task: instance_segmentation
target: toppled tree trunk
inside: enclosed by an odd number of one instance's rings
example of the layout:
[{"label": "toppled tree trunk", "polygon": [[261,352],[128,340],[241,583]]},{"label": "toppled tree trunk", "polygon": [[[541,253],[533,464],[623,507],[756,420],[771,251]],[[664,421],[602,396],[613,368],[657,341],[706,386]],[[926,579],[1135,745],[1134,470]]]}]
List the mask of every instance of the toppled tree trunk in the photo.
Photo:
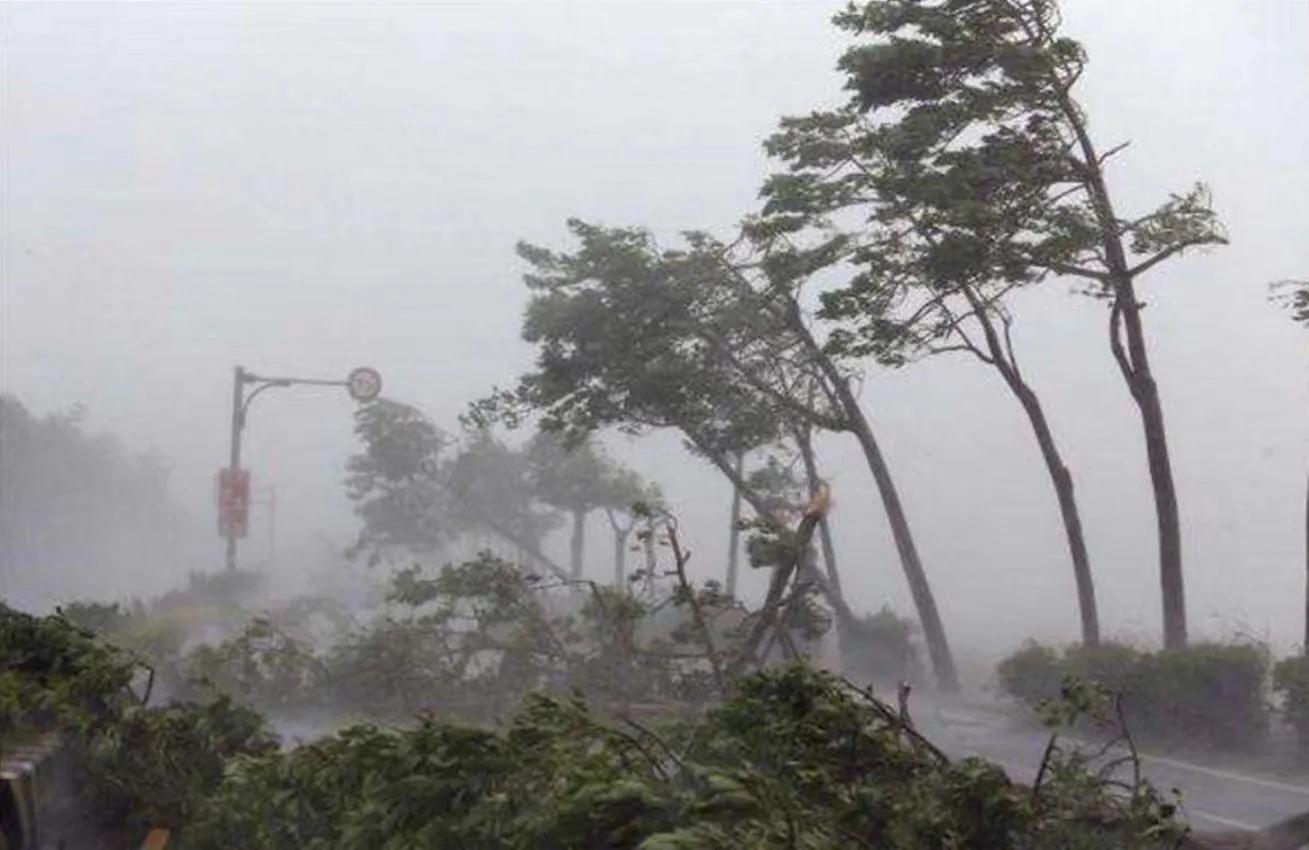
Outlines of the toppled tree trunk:
[{"label": "toppled tree trunk", "polygon": [[785,623],[778,624],[777,615],[785,599],[785,592],[793,576],[797,574],[819,524],[826,514],[830,503],[830,491],[824,484],[808,505],[787,548],[787,556],[778,564],[773,573],[765,600],[731,668],[731,672],[738,673],[749,665],[755,663],[763,639],[773,627],[785,628]]}]

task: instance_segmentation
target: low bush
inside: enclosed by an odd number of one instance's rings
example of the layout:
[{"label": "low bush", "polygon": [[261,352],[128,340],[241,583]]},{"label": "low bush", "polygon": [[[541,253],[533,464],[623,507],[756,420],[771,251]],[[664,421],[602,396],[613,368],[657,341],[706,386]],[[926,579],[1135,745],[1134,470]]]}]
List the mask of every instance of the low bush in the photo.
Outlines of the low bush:
[{"label": "low bush", "polygon": [[130,654],[109,645],[60,616],[37,617],[0,606],[0,750],[9,738],[37,731],[60,731],[72,768],[87,780],[77,789],[98,818],[116,826],[176,826],[188,819],[193,805],[219,785],[226,763],[236,755],[267,755],[277,743],[258,714],[222,699],[206,703],[173,703],[159,707],[146,706],[150,676]]},{"label": "low bush", "polygon": [[755,672],[738,680],[728,698],[700,719],[651,728],[631,723],[616,727],[593,715],[582,701],[530,696],[507,727],[499,732],[426,719],[415,728],[394,731],[361,725],[295,750],[239,761],[182,836],[180,846],[197,850],[312,848],[335,850],[416,847],[457,847],[463,850],[571,848],[582,850],[761,850],[778,846],[823,850],[856,847],[1076,850],[1172,847],[1182,833],[1171,806],[1144,784],[1117,795],[1072,761],[1050,766],[1039,789],[1013,785],[1000,768],[977,759],[950,761],[900,723],[894,710],[831,676],[798,665]]},{"label": "low bush", "polygon": [[1000,686],[1007,694],[1034,707],[1058,695],[1068,678],[1092,682],[1119,695],[1132,730],[1146,741],[1169,746],[1198,746],[1229,750],[1247,749],[1263,739],[1268,729],[1267,682],[1270,661],[1266,648],[1250,644],[1197,643],[1186,648],[1147,652],[1116,643],[1092,647],[1073,646],[1060,651],[1030,641],[1002,662],[997,669]]},{"label": "low bush", "polygon": [[1309,656],[1299,655],[1284,659],[1276,664],[1273,669],[1273,691],[1281,696],[1283,714],[1287,721],[1297,732],[1302,757],[1309,757]]},{"label": "low bush", "polygon": [[913,638],[914,624],[884,606],[878,613],[858,618],[842,639],[842,652],[845,669],[867,680],[889,679],[917,681],[921,676],[921,664]]}]

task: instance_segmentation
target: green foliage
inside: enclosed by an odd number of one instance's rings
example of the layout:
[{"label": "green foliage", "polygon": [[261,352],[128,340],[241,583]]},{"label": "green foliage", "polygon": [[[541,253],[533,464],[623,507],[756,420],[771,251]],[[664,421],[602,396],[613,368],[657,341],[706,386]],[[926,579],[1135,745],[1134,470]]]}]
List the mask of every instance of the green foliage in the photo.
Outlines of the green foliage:
[{"label": "green foliage", "polygon": [[580,701],[531,696],[502,732],[455,726],[428,718],[406,731],[357,726],[309,745],[237,763],[181,836],[182,846],[202,850],[232,847],[350,850],[436,846],[504,850],[553,847],[649,850],[792,847],[822,850],[858,846],[918,848],[1148,848],[1168,846],[1180,831],[1165,804],[1146,786],[1120,798],[1068,760],[1058,760],[1036,794],[1014,786],[999,768],[974,759],[950,762],[900,724],[892,709],[828,676],[799,666],[756,673],[741,680],[729,699],[700,718],[652,729],[633,723],[617,728],[599,719]]},{"label": "green foliage", "polygon": [[[261,717],[224,699],[205,704],[175,703],[162,707],[148,707],[130,687],[142,674],[132,656],[108,645],[59,616],[35,617],[0,606],[0,719],[0,747],[8,736],[28,731],[59,731],[76,770],[88,780],[78,788],[94,812],[108,823],[141,827],[153,825],[175,826],[187,819],[193,805],[217,786],[227,760],[236,755],[263,755],[276,746]],[[83,615],[105,615],[108,611],[83,607],[76,610]]]},{"label": "green foliage", "polygon": [[187,822],[196,806],[218,785],[228,760],[238,755],[261,756],[276,749],[276,740],[258,714],[223,697],[209,703],[174,703],[157,709],[130,705],[115,717],[100,720],[98,726],[76,744],[75,753],[85,777],[87,798],[101,819],[109,823],[129,825],[139,829],[160,826],[175,828]]},{"label": "green foliage", "polygon": [[914,623],[884,606],[876,613],[857,618],[844,636],[842,645],[843,659],[846,669],[863,678],[917,681],[921,676],[921,662],[913,639]]},{"label": "green foliage", "polygon": [[1106,644],[1093,648],[1073,646],[1061,653],[1030,641],[1021,650],[1005,659],[998,668],[1000,683],[1005,692],[1034,707],[1067,691],[1069,681],[1087,681],[1121,697],[1129,722],[1144,740],[1167,746],[1201,746],[1231,750],[1245,749],[1262,739],[1267,729],[1266,682],[1270,663],[1266,649],[1257,645],[1202,643],[1183,648],[1146,652],[1122,645]]},{"label": "green foliage", "polygon": [[265,617],[258,617],[251,620],[239,634],[216,645],[200,645],[185,657],[183,674],[187,680],[266,712],[305,706],[317,692],[325,673],[322,663],[310,647],[294,638]]},{"label": "green foliage", "polygon": [[1309,656],[1297,655],[1279,661],[1273,668],[1272,686],[1275,693],[1281,694],[1282,700],[1282,711],[1287,720],[1296,730],[1301,742],[1302,749],[1309,750]]}]

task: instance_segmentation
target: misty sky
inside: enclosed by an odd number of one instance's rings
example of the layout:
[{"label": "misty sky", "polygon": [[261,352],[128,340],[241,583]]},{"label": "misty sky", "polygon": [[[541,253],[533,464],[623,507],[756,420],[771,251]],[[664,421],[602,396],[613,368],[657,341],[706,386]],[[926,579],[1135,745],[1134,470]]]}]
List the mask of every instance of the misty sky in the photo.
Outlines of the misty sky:
[{"label": "misty sky", "polygon": [[[214,471],[225,462],[232,366],[272,373],[334,378],[363,363],[382,371],[388,396],[420,406],[448,429],[467,402],[530,366],[532,350],[517,337],[525,298],[515,240],[563,246],[565,217],[648,226],[668,239],[680,229],[726,230],[752,207],[768,166],[759,145],[779,117],[840,101],[840,79],[832,67],[845,42],[828,22],[834,3],[550,3],[441,5],[3,5],[3,220],[0,292],[0,385],[40,414],[86,403],[91,429],[115,431],[134,449],[156,448],[174,463],[173,494],[209,530]],[[1066,3],[1067,32],[1083,40],[1092,60],[1079,90],[1101,148],[1131,139],[1109,174],[1123,214],[1140,213],[1198,178],[1208,182],[1233,244],[1165,265],[1144,279],[1145,318],[1169,423],[1184,526],[1192,631],[1296,641],[1303,617],[1305,468],[1309,459],[1309,337],[1267,301],[1267,282],[1309,272],[1309,2],[1136,1]],[[940,360],[868,376],[863,395],[900,486],[949,630],[964,656],[972,646],[1009,646],[1028,634],[1071,640],[1078,634],[1070,568],[1051,488],[1020,410],[993,373],[968,360]],[[1154,639],[1159,621],[1154,521],[1137,415],[1107,350],[1106,309],[1055,280],[1016,299],[1018,354],[1044,400],[1077,482],[1107,632]],[[260,484],[277,486],[284,562],[321,556],[355,531],[340,483],[352,444],[349,400],[335,390],[270,391],[253,410],[245,457]],[[833,522],[856,606],[911,609],[880,506],[852,442],[836,437],[821,444],[837,502]],[[664,484],[706,577],[722,570],[728,488],[665,436],[635,443],[613,438],[614,451]],[[210,563],[154,566],[140,576],[88,576],[87,586],[111,595],[221,564],[216,536]],[[607,552],[603,520],[596,519],[591,542]]]}]

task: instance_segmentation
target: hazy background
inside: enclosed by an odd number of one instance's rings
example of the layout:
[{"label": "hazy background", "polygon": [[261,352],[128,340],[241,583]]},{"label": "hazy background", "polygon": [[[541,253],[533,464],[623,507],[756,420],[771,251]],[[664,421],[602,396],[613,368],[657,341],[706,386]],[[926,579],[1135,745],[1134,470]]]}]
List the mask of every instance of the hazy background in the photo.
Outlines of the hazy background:
[{"label": "hazy background", "polygon": [[[213,474],[226,461],[232,366],[307,377],[337,377],[363,363],[381,370],[388,396],[417,405],[448,429],[468,401],[530,366],[532,350],[517,338],[525,298],[514,241],[562,245],[565,217],[647,226],[667,236],[684,227],[724,230],[749,209],[768,166],[759,145],[779,117],[841,100],[834,63],[844,43],[827,21],[839,3],[669,3],[393,5],[0,5],[3,118],[0,386],[40,414],[86,403],[90,430],[116,431],[133,449],[155,448],[173,463],[172,491],[205,532],[212,528]],[[1232,246],[1165,265],[1145,279],[1148,332],[1165,403],[1181,500],[1192,632],[1220,636],[1242,631],[1289,645],[1299,638],[1304,612],[1304,484],[1309,451],[1306,333],[1267,302],[1267,282],[1309,271],[1309,2],[1066,2],[1067,33],[1084,40],[1092,61],[1079,91],[1101,147],[1132,139],[1110,174],[1123,214],[1144,210],[1198,178],[1210,182]],[[1071,640],[1078,634],[1070,567],[1049,483],[1020,410],[993,374],[969,360],[941,360],[870,375],[863,392],[904,497],[951,636],[963,656],[1007,648],[1028,634]],[[1019,355],[1044,399],[1077,481],[1107,632],[1153,639],[1159,627],[1154,521],[1137,415],[1107,350],[1106,309],[1054,282],[1017,300]],[[254,406],[244,454],[258,484],[277,487],[280,571],[301,571],[350,540],[355,528],[340,482],[352,442],[349,399],[333,389],[271,390]],[[821,446],[837,500],[833,521],[855,605],[912,611],[877,498],[852,444],[828,439]],[[722,572],[729,493],[720,478],[667,437],[608,443],[636,469],[661,482],[680,515],[702,576]],[[120,576],[88,567],[69,595],[136,594],[221,565],[220,540],[199,541],[197,564],[158,563],[143,540],[141,569]],[[0,592],[29,605],[50,604],[31,577],[0,563]],[[591,537],[600,564],[610,544],[597,516]],[[265,544],[253,539],[243,548],[257,562]]]}]

